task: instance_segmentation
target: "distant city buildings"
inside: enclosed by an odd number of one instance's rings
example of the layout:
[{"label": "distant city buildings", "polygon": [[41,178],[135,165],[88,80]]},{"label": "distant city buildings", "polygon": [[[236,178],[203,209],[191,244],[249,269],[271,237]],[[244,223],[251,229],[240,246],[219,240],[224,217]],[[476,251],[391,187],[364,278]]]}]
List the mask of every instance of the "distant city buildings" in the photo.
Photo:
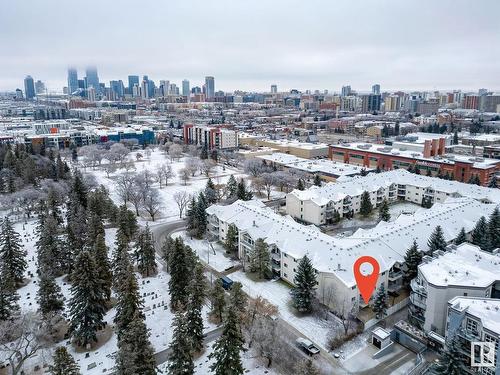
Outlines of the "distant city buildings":
[{"label": "distant city buildings", "polygon": [[88,67],[86,70],[86,78],[85,76],[86,84],[86,88],[88,89],[92,87],[95,89],[96,94],[98,94],[101,92],[101,88],[98,75],[97,68],[95,67]]},{"label": "distant city buildings", "polygon": [[190,84],[189,80],[185,79],[182,82],[182,95],[188,97],[189,99],[190,93]]},{"label": "distant city buildings", "polygon": [[36,94],[35,88],[34,81],[32,77],[28,75],[24,80],[24,91],[25,99],[28,100],[32,100],[35,98]]},{"label": "distant city buildings", "polygon": [[135,75],[129,75],[128,78],[128,93],[134,97],[139,96],[134,94],[134,88],[136,85],[139,86],[139,76]]},{"label": "distant city buildings", "polygon": [[210,76],[206,76],[208,77],[205,77],[205,84],[206,98],[209,99],[213,99],[215,95],[215,82],[214,77]]},{"label": "distant city buildings", "polygon": [[[72,95],[78,91],[78,89],[83,89],[86,87],[80,87],[77,70],[74,68],[68,68],[67,86],[69,95]],[[84,81],[81,82],[84,83]]]},{"label": "distant city buildings", "polygon": [[271,85],[271,92],[272,94],[276,94],[278,91],[277,85],[276,84],[272,84],[274,85]]},{"label": "distant city buildings", "polygon": [[35,83],[35,88],[36,94],[43,94],[45,91],[46,90],[44,82],[40,81],[42,80],[37,80]]}]

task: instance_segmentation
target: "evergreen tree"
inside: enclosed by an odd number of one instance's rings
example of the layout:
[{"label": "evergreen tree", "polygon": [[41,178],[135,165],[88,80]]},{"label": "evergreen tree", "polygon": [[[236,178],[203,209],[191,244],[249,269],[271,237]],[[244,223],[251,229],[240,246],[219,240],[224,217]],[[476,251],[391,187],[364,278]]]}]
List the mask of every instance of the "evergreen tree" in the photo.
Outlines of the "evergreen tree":
[{"label": "evergreen tree", "polygon": [[458,346],[457,339],[453,338],[452,340],[448,342],[444,351],[440,359],[439,363],[432,368],[432,372],[435,374],[444,375],[462,375],[467,373],[466,367],[464,363],[464,357],[461,352],[460,348]]},{"label": "evergreen tree", "polygon": [[217,194],[215,186],[215,185],[210,177],[207,182],[206,186],[204,190],[204,194],[206,198],[207,204],[209,206],[213,204],[217,203]]},{"label": "evergreen tree", "polygon": [[459,143],[458,133],[456,129],[455,129],[453,137],[453,143],[454,145],[458,145]]},{"label": "evergreen tree", "polygon": [[239,318],[236,310],[233,306],[229,306],[226,317],[222,334],[213,347],[213,352],[209,354],[209,358],[215,360],[210,369],[214,375],[240,375],[244,373],[244,369],[240,357],[240,353],[243,348],[244,340],[243,336],[241,332]]},{"label": "evergreen tree", "polygon": [[500,210],[496,206],[489,218],[488,225],[488,236],[490,243],[490,249],[492,250],[500,247]]},{"label": "evergreen tree", "polygon": [[49,373],[52,375],[81,375],[80,368],[64,346],[59,346],[55,351],[53,358],[53,364],[49,366]]},{"label": "evergreen tree", "polygon": [[89,210],[89,213],[87,221],[88,225],[87,230],[88,230],[87,235],[87,240],[89,245],[92,246],[96,241],[98,236],[105,234],[103,222],[102,218],[94,211]]},{"label": "evergreen tree", "polygon": [[7,320],[12,319],[16,315],[19,310],[19,307],[17,301],[19,300],[19,296],[16,291],[15,282],[12,276],[9,272],[0,269],[0,322],[3,322]]},{"label": "evergreen tree", "polygon": [[108,258],[108,248],[106,245],[104,236],[103,232],[97,236],[96,242],[93,247],[93,256],[95,260],[96,264],[96,271],[99,276],[99,280],[101,284],[100,289],[102,293],[105,300],[109,302],[111,295],[112,280],[113,278],[110,262]]},{"label": "evergreen tree", "polygon": [[203,349],[203,342],[204,338],[203,327],[204,329],[202,312],[204,301],[206,297],[206,291],[207,285],[206,278],[204,274],[204,269],[201,263],[197,262],[193,271],[193,276],[189,286],[189,298],[187,306],[186,320],[187,330],[190,334],[191,351],[196,352],[201,352]]},{"label": "evergreen tree", "polygon": [[340,212],[339,214],[338,210],[334,210],[333,215],[333,219],[332,219],[334,223],[338,223],[341,219]]},{"label": "evergreen tree", "polygon": [[238,251],[238,231],[237,227],[233,224],[228,225],[228,230],[226,234],[225,246],[228,251],[229,252],[233,253]]},{"label": "evergreen tree", "polygon": [[142,314],[137,312],[118,340],[117,375],[156,375],[156,363],[154,350],[149,340],[149,333]]},{"label": "evergreen tree", "polygon": [[372,309],[376,313],[376,317],[380,319],[384,318],[386,316],[387,312],[388,305],[387,304],[387,294],[385,290],[384,284],[382,283],[378,289],[377,293],[375,297]]},{"label": "evergreen tree", "polygon": [[196,217],[197,203],[196,199],[193,195],[189,204],[187,208],[186,213],[187,227],[188,231],[192,231],[196,229]]},{"label": "evergreen tree", "polygon": [[431,235],[428,241],[428,249],[427,254],[431,255],[433,253],[438,250],[440,250],[445,251],[447,245],[442,229],[440,225],[438,225],[434,230]]},{"label": "evergreen tree", "polygon": [[204,194],[200,192],[196,205],[194,214],[195,220],[195,224],[194,233],[197,238],[202,238],[206,232],[208,221],[206,210],[207,206],[206,200]]},{"label": "evergreen tree", "polygon": [[370,195],[368,191],[364,191],[361,196],[360,211],[361,215],[365,216],[365,217],[370,215],[373,209],[373,206],[371,202]]},{"label": "evergreen tree", "polygon": [[457,245],[459,245],[465,242],[467,242],[467,235],[464,227],[462,227],[457,237],[455,238],[454,243]]},{"label": "evergreen tree", "polygon": [[479,246],[483,250],[490,251],[490,243],[488,233],[488,223],[483,215],[477,222],[473,230],[471,235],[471,239],[473,244]]},{"label": "evergreen tree", "polygon": [[208,159],[208,152],[206,147],[203,147],[201,152],[200,154],[200,158],[201,160],[205,160]]},{"label": "evergreen tree", "polygon": [[56,192],[51,188],[48,193],[46,202],[47,210],[51,216],[55,219],[58,224],[60,225],[64,223],[64,220],[61,212],[60,203],[57,196]]},{"label": "evergreen tree", "polygon": [[52,315],[56,315],[62,312],[64,308],[64,299],[60,288],[56,282],[54,277],[51,272],[41,273],[38,288],[37,295],[37,299],[39,306],[39,310],[43,316],[48,317]]},{"label": "evergreen tree", "polygon": [[251,191],[248,191],[245,183],[243,179],[240,179],[237,185],[237,190],[236,195],[238,199],[246,201],[251,200],[253,197],[253,195]]},{"label": "evergreen tree", "polygon": [[297,189],[302,191],[305,190],[305,186],[304,181],[300,178],[299,177],[297,184]]},{"label": "evergreen tree", "polygon": [[497,181],[497,177],[494,175],[493,175],[490,180],[488,184],[488,187],[491,188],[498,188]]},{"label": "evergreen tree", "polygon": [[69,266],[69,272],[73,271],[73,259],[76,259],[79,254],[83,251],[88,242],[87,239],[87,214],[84,206],[76,199],[77,197],[75,193],[72,198],[70,198],[69,208],[67,212],[67,243],[68,251],[71,255],[69,259],[70,263]]},{"label": "evergreen tree", "polygon": [[163,243],[161,249],[161,255],[166,264],[167,272],[170,272],[170,263],[171,255],[174,249],[175,243],[172,237],[168,236]]},{"label": "evergreen tree", "polygon": [[215,283],[213,288],[210,293],[211,307],[211,315],[215,317],[220,323],[223,319],[223,315],[226,304],[225,291],[222,284],[222,282],[219,278]]},{"label": "evergreen tree", "polygon": [[316,276],[316,272],[312,265],[311,261],[306,255],[300,260],[294,280],[295,288],[293,289],[292,296],[294,307],[300,312],[311,312],[313,300],[315,297],[315,290],[317,285]]},{"label": "evergreen tree", "polygon": [[62,251],[62,245],[58,233],[58,225],[56,220],[51,215],[42,220],[38,230],[38,239],[36,243],[37,253],[38,269],[41,274],[46,273],[53,273],[55,277],[60,275],[67,270],[67,265],[70,261],[71,256]]},{"label": "evergreen tree", "polygon": [[184,312],[180,311],[176,314],[173,324],[174,329],[172,341],[170,345],[170,351],[168,369],[168,375],[190,375],[194,374],[194,367],[192,355],[190,335],[191,333],[188,329],[188,325],[186,315]]},{"label": "evergreen tree", "polygon": [[268,246],[263,239],[259,238],[255,242],[253,249],[249,252],[250,264],[250,272],[257,272],[260,279],[261,279],[269,275],[270,271],[270,255]]},{"label": "evergreen tree", "polygon": [[83,180],[83,176],[79,170],[75,169],[73,173],[73,179],[70,188],[70,197],[73,193],[78,201],[85,209],[87,204],[87,197],[88,191],[86,186]]},{"label": "evergreen tree", "polygon": [[403,278],[406,284],[410,284],[408,283],[417,276],[418,272],[418,267],[422,260],[422,254],[419,250],[416,240],[414,240],[412,246],[407,250],[404,258],[405,268],[403,274]]},{"label": "evergreen tree", "polygon": [[131,264],[129,263],[127,270],[127,275],[121,288],[118,293],[118,300],[116,306],[116,313],[114,319],[114,321],[118,338],[120,338],[134,318],[137,316],[143,316],[142,312],[143,302],[140,296],[137,281]]},{"label": "evergreen tree", "polygon": [[184,306],[187,304],[189,295],[188,288],[189,283],[188,282],[191,278],[192,271],[191,264],[193,258],[192,251],[188,246],[185,246],[181,238],[176,238],[174,249],[172,252],[170,262],[170,271],[169,290],[171,305],[172,309],[176,309],[180,306]]},{"label": "evergreen tree", "polygon": [[231,308],[236,310],[241,321],[246,311],[248,299],[246,294],[242,291],[242,284],[239,282],[234,282],[231,287],[230,293],[230,297],[229,299]]},{"label": "evergreen tree", "polygon": [[122,233],[118,231],[116,236],[115,245],[115,251],[113,257],[113,289],[118,292],[124,284],[126,280],[128,275],[129,267],[131,263],[129,252],[129,245],[127,237]]},{"label": "evergreen tree", "polygon": [[137,219],[135,215],[132,211],[128,210],[126,206],[123,205],[119,207],[117,222],[118,220],[118,232],[120,232],[126,237],[129,242],[133,239],[138,227],[137,223]]},{"label": "evergreen tree", "polygon": [[106,310],[104,296],[99,292],[100,288],[99,275],[97,274],[95,261],[91,254],[87,251],[83,251],[78,256],[75,263],[75,269],[72,276],[71,297],[69,304],[70,323],[69,330],[77,345],[84,346],[97,341],[96,332],[104,327],[103,319]]},{"label": "evergreen tree", "polygon": [[321,187],[322,185],[322,181],[320,176],[318,175],[320,174],[316,174],[314,177],[314,182],[313,182],[315,186]]},{"label": "evergreen tree", "polygon": [[391,218],[389,210],[389,205],[386,199],[384,199],[379,207],[379,219],[388,222]]},{"label": "evergreen tree", "polygon": [[147,223],[145,229],[139,232],[137,236],[135,250],[135,256],[137,263],[139,272],[147,277],[157,272],[157,266],[155,258],[155,251],[152,234]]},{"label": "evergreen tree", "polygon": [[15,230],[10,220],[6,217],[1,225],[0,242],[0,264],[2,264],[2,272],[9,272],[15,283],[19,283],[23,281],[23,275],[27,267],[26,259],[26,252],[23,248],[20,236]]},{"label": "evergreen tree", "polygon": [[303,360],[296,365],[294,375],[320,375],[320,370],[316,367],[311,359],[306,359],[308,360]]},{"label": "evergreen tree", "polygon": [[226,185],[226,194],[228,198],[232,198],[237,196],[238,186],[236,179],[235,180],[234,175],[230,175],[230,176]]}]

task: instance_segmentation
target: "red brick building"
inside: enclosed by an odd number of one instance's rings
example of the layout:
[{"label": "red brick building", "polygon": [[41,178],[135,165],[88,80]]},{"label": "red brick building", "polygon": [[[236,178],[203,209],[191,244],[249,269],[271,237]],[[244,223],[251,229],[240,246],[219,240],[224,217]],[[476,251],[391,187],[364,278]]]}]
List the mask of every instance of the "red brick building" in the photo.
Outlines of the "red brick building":
[{"label": "red brick building", "polygon": [[329,152],[329,159],[336,161],[363,166],[370,168],[379,168],[383,170],[418,168],[421,174],[431,174],[433,177],[439,174],[443,175],[447,174],[455,180],[464,182],[468,182],[472,176],[478,176],[482,185],[486,186],[494,174],[500,170],[500,160],[460,155],[443,155],[444,146],[438,139],[435,143],[433,139],[428,147],[424,149],[425,155],[420,152],[399,149],[375,144],[360,144],[362,143],[330,145]]}]

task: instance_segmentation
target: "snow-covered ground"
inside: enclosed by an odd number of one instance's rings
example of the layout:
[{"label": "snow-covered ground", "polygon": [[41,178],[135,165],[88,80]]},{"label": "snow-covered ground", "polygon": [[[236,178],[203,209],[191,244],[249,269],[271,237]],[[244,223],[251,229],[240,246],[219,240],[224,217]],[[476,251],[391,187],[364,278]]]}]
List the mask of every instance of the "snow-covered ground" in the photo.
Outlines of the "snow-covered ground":
[{"label": "snow-covered ground", "polygon": [[209,242],[206,240],[199,240],[193,239],[184,231],[178,231],[171,236],[174,238],[181,237],[184,241],[184,243],[190,246],[197,254],[202,261],[217,271],[222,272],[230,268],[239,264],[239,261],[233,260],[226,254],[225,249],[219,242]]},{"label": "snow-covered ground", "polygon": [[[140,274],[136,274],[141,294],[144,300],[144,309],[147,325],[150,331],[150,340],[156,352],[162,351],[168,347],[172,337],[171,323],[174,317],[169,307],[168,280],[170,276],[159,266],[159,271],[156,277],[142,278]],[[37,238],[35,233],[36,221],[32,220],[26,223],[20,221],[14,225],[17,232],[21,235],[24,247],[27,251],[28,267],[26,277],[30,271],[35,277],[30,278],[28,284],[18,290],[20,297],[19,304],[22,311],[36,311],[38,307],[36,300],[39,279],[36,274],[36,250],[35,245]],[[114,359],[113,355],[117,350],[116,334],[113,334],[110,339],[97,349],[90,351],[88,358],[86,352],[81,350],[77,352],[67,339],[57,344],[66,346],[81,368],[82,373],[92,375],[107,373],[114,365]],[[39,355],[27,363],[26,372],[31,373],[34,366],[50,360],[50,356],[43,356]],[[106,242],[110,249],[110,257],[114,246],[116,228],[106,229]],[[59,277],[57,281],[68,303],[70,296],[69,283],[65,282],[63,277]],[[206,332],[216,327],[208,321],[208,308],[204,308]],[[108,311],[104,320],[111,325],[115,314],[115,308]]]},{"label": "snow-covered ground", "polygon": [[243,271],[239,270],[229,275],[232,280],[241,282],[243,286],[243,290],[253,298],[261,296],[278,307],[280,317],[300,332],[303,336],[308,338],[317,344],[326,351],[328,338],[331,331],[339,328],[340,323],[332,314],[330,320],[321,319],[315,316],[303,316],[299,317],[294,313],[293,308],[290,304],[291,300],[290,293],[291,288],[281,281],[252,281]]},{"label": "snow-covered ground", "polygon": [[[265,368],[256,358],[252,358],[252,352],[242,352],[241,357],[243,366],[246,375],[280,375],[275,369],[269,368]],[[195,360],[195,374],[200,375],[205,375],[210,374],[210,367],[213,361],[208,358],[212,346],[210,345],[200,357]],[[160,365],[159,369],[163,374],[167,374],[167,363]]]},{"label": "snow-covered ground", "polygon": [[[175,176],[169,180],[166,187],[163,182],[161,190],[159,184],[156,180],[152,186],[159,189],[158,190],[162,199],[161,214],[157,221],[170,221],[179,219],[179,212],[178,207],[173,198],[175,192],[186,192],[189,194],[196,195],[205,188],[208,178],[204,175],[197,172],[195,177],[190,177],[185,186],[179,175],[179,171],[185,167],[186,156],[177,160],[171,161],[168,155],[156,148],[152,150],[150,158],[145,158],[139,161],[134,162],[135,168],[135,172],[139,173],[145,170],[150,171],[155,179],[156,173],[162,164],[170,164]],[[118,176],[127,172],[123,169],[120,169],[108,176],[102,167],[96,167],[95,169],[87,168],[86,172],[95,176],[98,184],[102,184],[109,189],[111,197],[116,204],[122,204],[121,200],[113,187]],[[234,168],[226,166],[217,165],[213,170],[210,176],[215,185],[220,185],[226,183],[230,175],[234,175],[235,178],[246,178],[247,176]],[[129,154],[129,160],[136,160],[135,155],[138,151]],[[143,215],[145,219],[149,220],[148,215]],[[129,209],[134,209],[131,205]]]}]

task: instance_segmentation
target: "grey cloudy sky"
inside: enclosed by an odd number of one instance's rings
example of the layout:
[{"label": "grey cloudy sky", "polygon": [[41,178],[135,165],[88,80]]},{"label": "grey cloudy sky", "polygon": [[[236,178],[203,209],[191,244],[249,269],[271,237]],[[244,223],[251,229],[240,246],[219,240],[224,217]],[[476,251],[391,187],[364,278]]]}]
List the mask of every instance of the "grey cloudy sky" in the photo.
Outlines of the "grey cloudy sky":
[{"label": "grey cloudy sky", "polygon": [[0,90],[20,88],[26,74],[47,82],[49,89],[60,91],[66,80],[67,65],[76,65],[81,76],[86,65],[94,64],[98,67],[100,79],[108,85],[110,79],[126,79],[128,74],[149,75],[153,80],[167,79],[179,83],[184,78],[190,79],[192,85],[201,85],[204,75],[215,75],[217,90],[268,90],[270,84],[277,83],[280,89],[327,89],[337,91],[346,83],[361,91],[368,90],[373,83],[380,83],[383,90],[408,89],[500,89],[500,0],[490,0],[227,0],[0,0]]}]

